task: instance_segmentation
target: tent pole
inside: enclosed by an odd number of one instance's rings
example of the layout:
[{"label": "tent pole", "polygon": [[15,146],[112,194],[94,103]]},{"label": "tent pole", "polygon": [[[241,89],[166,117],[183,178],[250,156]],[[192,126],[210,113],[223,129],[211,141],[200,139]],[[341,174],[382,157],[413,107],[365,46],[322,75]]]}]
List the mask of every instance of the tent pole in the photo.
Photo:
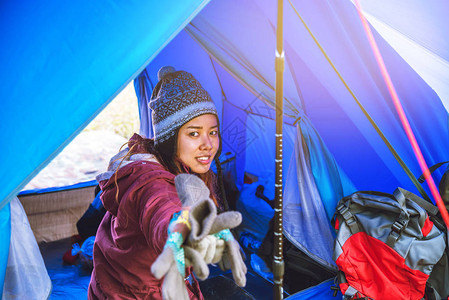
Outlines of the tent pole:
[{"label": "tent pole", "polygon": [[283,83],[284,61],[283,36],[283,0],[278,0],[277,17],[277,41],[275,62],[276,82],[275,88],[276,106],[276,156],[275,163],[276,167],[275,180],[275,205],[274,228],[274,242],[276,246],[274,247],[273,260],[274,290],[274,299],[283,299],[283,280],[284,272],[283,249],[283,200],[282,196],[283,192],[282,186],[282,164],[283,160],[282,155],[283,119]]}]

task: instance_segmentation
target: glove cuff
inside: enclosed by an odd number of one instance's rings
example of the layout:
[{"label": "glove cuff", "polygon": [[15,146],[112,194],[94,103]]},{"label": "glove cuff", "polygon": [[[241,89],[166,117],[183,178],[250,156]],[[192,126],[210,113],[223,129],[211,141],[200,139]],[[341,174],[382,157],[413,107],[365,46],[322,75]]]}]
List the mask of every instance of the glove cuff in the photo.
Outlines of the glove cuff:
[{"label": "glove cuff", "polygon": [[168,247],[172,249],[173,253],[173,254],[177,268],[180,273],[182,277],[185,277],[185,259],[184,250],[182,246],[184,239],[181,233],[179,232],[174,232],[169,234],[168,238],[164,247],[164,249]]}]

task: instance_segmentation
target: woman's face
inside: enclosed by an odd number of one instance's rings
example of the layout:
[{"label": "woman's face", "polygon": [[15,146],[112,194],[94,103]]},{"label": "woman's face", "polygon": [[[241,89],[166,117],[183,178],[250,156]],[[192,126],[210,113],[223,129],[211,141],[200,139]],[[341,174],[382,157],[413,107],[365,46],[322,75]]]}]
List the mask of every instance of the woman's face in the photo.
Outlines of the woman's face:
[{"label": "woman's face", "polygon": [[177,151],[176,156],[194,172],[199,174],[206,173],[210,168],[210,166],[217,152],[219,145],[218,125],[216,116],[210,114],[206,114],[197,117],[186,123],[179,129],[177,143]]}]

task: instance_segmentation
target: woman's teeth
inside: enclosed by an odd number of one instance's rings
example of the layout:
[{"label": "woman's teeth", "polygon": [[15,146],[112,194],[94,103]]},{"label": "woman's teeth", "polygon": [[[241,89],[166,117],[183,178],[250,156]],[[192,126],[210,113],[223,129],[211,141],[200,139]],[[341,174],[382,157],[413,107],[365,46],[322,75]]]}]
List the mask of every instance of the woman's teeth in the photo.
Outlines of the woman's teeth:
[{"label": "woman's teeth", "polygon": [[201,157],[197,157],[197,160],[202,163],[208,163],[209,161],[209,156],[203,156]]}]

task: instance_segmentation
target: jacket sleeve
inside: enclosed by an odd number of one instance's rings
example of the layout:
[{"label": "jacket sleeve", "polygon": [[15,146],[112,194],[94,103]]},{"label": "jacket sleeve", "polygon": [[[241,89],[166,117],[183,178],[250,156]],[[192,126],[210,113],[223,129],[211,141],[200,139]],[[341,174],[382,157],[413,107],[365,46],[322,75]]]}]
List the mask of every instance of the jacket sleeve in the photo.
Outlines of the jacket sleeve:
[{"label": "jacket sleeve", "polygon": [[175,213],[181,210],[182,206],[174,185],[162,179],[154,182],[147,187],[146,188],[147,192],[146,201],[141,203],[140,216],[140,223],[141,229],[147,241],[148,245],[154,249],[158,253],[162,252],[164,246],[167,239],[167,234],[168,226],[173,215]]}]

